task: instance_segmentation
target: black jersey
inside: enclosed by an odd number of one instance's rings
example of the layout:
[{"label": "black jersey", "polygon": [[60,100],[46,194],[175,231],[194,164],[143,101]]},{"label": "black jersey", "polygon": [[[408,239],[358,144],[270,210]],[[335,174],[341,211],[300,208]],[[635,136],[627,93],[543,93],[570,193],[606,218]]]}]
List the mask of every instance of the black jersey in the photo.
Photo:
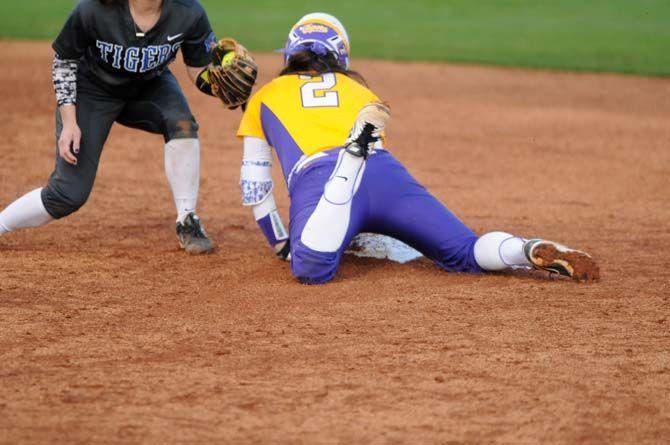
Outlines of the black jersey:
[{"label": "black jersey", "polygon": [[106,5],[99,0],[81,0],[73,11],[53,45],[54,50],[62,59],[76,59],[80,61],[80,69],[91,74],[113,89],[126,87],[154,78],[162,73],[175,58],[181,48],[185,64],[192,67],[203,67],[209,63],[209,52],[216,40],[205,11],[197,0],[163,0],[161,16],[155,26],[142,36],[131,15],[127,0]]}]

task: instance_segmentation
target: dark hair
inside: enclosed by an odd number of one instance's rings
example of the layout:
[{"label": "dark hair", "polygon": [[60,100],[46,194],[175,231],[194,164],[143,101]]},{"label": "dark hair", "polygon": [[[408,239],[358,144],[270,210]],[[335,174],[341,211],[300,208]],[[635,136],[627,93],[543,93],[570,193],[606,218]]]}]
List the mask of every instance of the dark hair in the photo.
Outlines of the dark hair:
[{"label": "dark hair", "polygon": [[123,0],[99,0],[102,4],[106,5],[121,4]]},{"label": "dark hair", "polygon": [[286,65],[280,72],[279,76],[295,74],[319,75],[330,72],[343,74],[353,79],[366,86],[368,85],[362,75],[355,71],[342,67],[333,53],[328,53],[325,55],[319,55],[307,50],[291,55]]}]

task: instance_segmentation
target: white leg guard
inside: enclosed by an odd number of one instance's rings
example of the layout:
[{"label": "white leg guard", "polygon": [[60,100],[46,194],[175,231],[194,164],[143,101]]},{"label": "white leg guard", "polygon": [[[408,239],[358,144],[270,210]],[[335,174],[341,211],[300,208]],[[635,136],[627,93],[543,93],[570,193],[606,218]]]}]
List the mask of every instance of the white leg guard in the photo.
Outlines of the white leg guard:
[{"label": "white leg guard", "polygon": [[42,201],[41,196],[42,187],[28,193],[11,204],[0,213],[0,234],[10,232],[19,229],[37,227],[45,225],[52,221],[53,219],[46,210]]},{"label": "white leg guard", "polygon": [[489,271],[499,271],[507,269],[530,268],[531,264],[523,252],[524,239],[504,232],[490,232],[479,238],[475,244],[474,249],[475,260],[482,269]]},{"label": "white leg guard", "polygon": [[165,172],[172,191],[177,213],[177,221],[181,223],[188,214],[195,211],[197,203],[200,177],[200,144],[198,139],[174,139],[165,144]]},{"label": "white leg guard", "polygon": [[354,156],[341,150],[339,155],[338,162],[329,180],[324,187],[324,193],[315,210],[309,219],[301,235],[301,240],[303,244],[313,250],[320,252],[337,252],[343,244],[349,225],[352,200],[360,184],[365,168],[365,160],[361,157]]}]

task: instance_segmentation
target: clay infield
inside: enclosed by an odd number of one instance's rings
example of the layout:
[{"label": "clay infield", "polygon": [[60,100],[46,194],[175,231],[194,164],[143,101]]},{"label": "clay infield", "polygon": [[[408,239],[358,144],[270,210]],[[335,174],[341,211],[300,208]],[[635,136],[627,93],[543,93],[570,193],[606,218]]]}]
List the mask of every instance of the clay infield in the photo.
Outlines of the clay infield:
[{"label": "clay infield", "polygon": [[[538,273],[476,276],[444,273],[424,260],[405,265],[347,257],[335,282],[323,287],[302,286],[293,281],[288,266],[271,255],[248,209],[241,207],[237,185],[241,150],[233,135],[240,118],[186,84],[182,63],[175,66],[201,127],[203,158],[200,213],[219,248],[214,255],[192,258],[179,251],[173,227],[173,204],[163,172],[163,138],[115,126],[104,153],[92,199],[78,214],[39,230],[19,232],[0,238],[0,443],[186,443],[667,443],[670,439],[670,105],[670,80],[431,64],[362,61],[354,65],[393,109],[388,146],[417,177],[478,233],[496,229],[552,239],[589,251],[601,262],[602,282],[584,285]],[[46,43],[0,43],[0,93],[4,111],[0,120],[0,207],[46,182],[54,157],[53,98],[50,76],[51,50]],[[278,55],[261,56],[263,84],[279,69]],[[285,210],[287,202],[282,184],[276,194]]]}]

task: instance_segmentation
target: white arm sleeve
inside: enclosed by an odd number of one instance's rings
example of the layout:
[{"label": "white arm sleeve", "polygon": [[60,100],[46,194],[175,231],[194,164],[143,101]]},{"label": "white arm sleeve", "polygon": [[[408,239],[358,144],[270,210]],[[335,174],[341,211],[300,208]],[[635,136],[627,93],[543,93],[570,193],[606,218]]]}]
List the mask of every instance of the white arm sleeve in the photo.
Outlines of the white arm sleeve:
[{"label": "white arm sleeve", "polygon": [[272,195],[273,185],[271,172],[272,166],[272,153],[271,148],[265,140],[259,138],[249,137],[244,137],[244,152],[241,170],[241,175],[240,184],[242,196],[242,203],[246,206],[254,206],[260,204]]},{"label": "white arm sleeve", "polygon": [[256,221],[271,246],[275,246],[289,237],[277,210],[273,192],[273,184],[271,172],[272,164],[272,155],[271,148],[267,142],[258,138],[244,137],[244,154],[242,163],[240,184],[242,193],[242,201],[245,206],[252,206],[253,213]]}]

